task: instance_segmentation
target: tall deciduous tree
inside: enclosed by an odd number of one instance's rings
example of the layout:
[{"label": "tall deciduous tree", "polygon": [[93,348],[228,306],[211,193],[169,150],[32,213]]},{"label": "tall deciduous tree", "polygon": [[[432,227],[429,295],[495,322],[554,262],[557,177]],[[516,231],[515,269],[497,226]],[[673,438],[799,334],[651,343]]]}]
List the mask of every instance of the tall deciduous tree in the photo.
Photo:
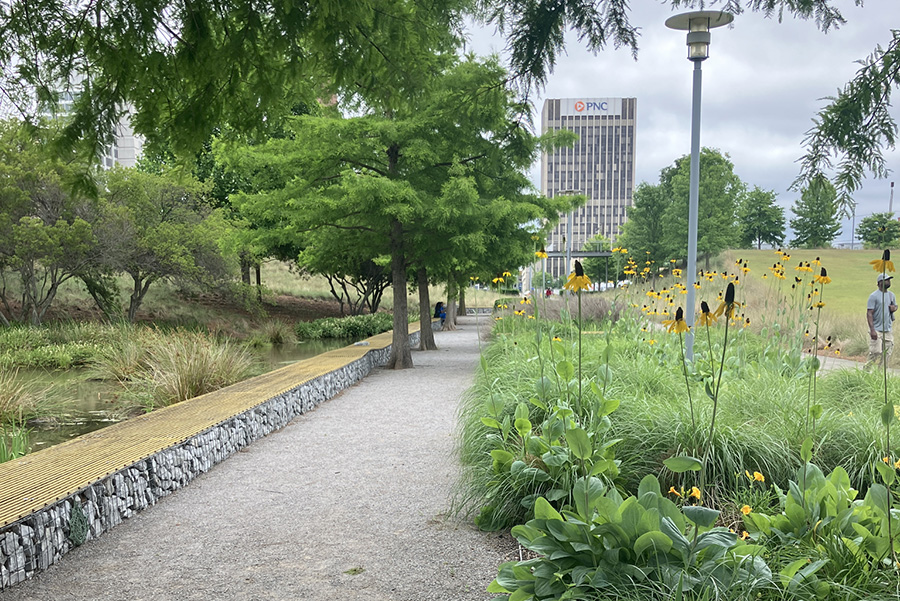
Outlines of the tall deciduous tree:
[{"label": "tall deciduous tree", "polygon": [[0,306],[0,323],[7,325],[12,321],[27,321],[37,326],[41,323],[63,283],[80,275],[96,261],[96,242],[91,224],[83,218],[89,211],[89,202],[72,193],[73,164],[57,159],[48,149],[48,130],[27,127],[16,121],[0,122]]},{"label": "tall deciduous tree", "polygon": [[894,218],[894,213],[877,213],[861,219],[856,229],[856,237],[863,242],[865,247],[870,248],[888,248],[897,246],[898,239],[900,239],[900,221]]},{"label": "tall deciduous tree", "polygon": [[801,196],[791,208],[796,217],[790,220],[790,224],[796,237],[790,242],[792,246],[811,248],[828,247],[841,230],[840,220],[838,215],[837,196],[835,188],[828,179],[820,175],[812,181],[808,187],[802,189]]},{"label": "tall deciduous tree", "polygon": [[104,232],[107,240],[102,243],[109,251],[104,263],[113,271],[127,273],[132,282],[127,313],[128,321],[133,321],[151,285],[159,280],[194,281],[208,285],[229,275],[228,263],[219,244],[228,237],[228,227],[219,211],[210,210],[202,201],[203,186],[191,178],[180,180],[173,174],[150,174],[133,169],[117,168],[104,174],[104,199],[106,207],[98,232]]},{"label": "tall deciduous tree", "polygon": [[[737,210],[746,187],[734,171],[734,167],[727,155],[715,149],[703,148],[699,156],[700,165],[697,246],[698,257],[705,256],[707,260],[720,252],[737,244],[740,232],[737,223]],[[662,170],[660,180],[663,192],[672,200],[664,215],[664,228],[666,244],[674,257],[685,257],[687,253],[688,212],[690,187],[690,157],[685,155],[675,161],[674,165]]]},{"label": "tall deciduous tree", "polygon": [[649,258],[659,264],[668,258],[670,254],[665,238],[665,222],[667,210],[671,203],[671,199],[666,193],[663,185],[654,185],[642,182],[636,186],[633,195],[633,206],[626,209],[627,219],[617,240],[618,246],[629,249],[634,256],[644,256],[649,251]]},{"label": "tall deciduous tree", "polygon": [[514,119],[519,110],[504,83],[506,75],[495,60],[469,61],[447,67],[420,96],[415,108],[403,102],[387,114],[373,114],[350,118],[302,116],[291,121],[292,137],[229,153],[222,152],[231,162],[262,161],[282,173],[291,173],[284,186],[258,194],[238,196],[235,200],[242,214],[252,221],[263,218],[306,246],[305,254],[320,251],[307,243],[306,233],[319,230],[337,238],[350,231],[356,244],[373,256],[389,256],[394,300],[394,337],[390,365],[399,368],[412,366],[408,336],[406,296],[409,270],[441,268],[441,255],[483,257],[514,266],[521,249],[533,246],[524,225],[538,219],[554,220],[566,201],[548,201],[532,192],[525,173],[537,153],[539,141]]},{"label": "tall deciduous tree", "polygon": [[774,246],[781,246],[784,242],[786,221],[785,220],[784,208],[777,205],[775,192],[761,189],[756,185],[743,197],[738,210],[738,220],[741,231],[741,246],[746,247],[756,246],[759,250],[764,243]]}]

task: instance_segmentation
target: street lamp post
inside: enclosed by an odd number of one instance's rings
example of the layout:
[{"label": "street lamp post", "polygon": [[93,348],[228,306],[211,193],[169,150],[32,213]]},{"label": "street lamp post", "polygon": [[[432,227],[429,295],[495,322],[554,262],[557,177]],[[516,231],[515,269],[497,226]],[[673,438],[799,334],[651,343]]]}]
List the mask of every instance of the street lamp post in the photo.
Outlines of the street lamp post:
[{"label": "street lamp post", "polygon": [[[688,253],[686,273],[691,280],[696,277],[697,232],[698,227],[699,180],[700,127],[700,117],[702,78],[701,64],[708,56],[711,29],[732,23],[734,16],[729,13],[717,11],[694,11],[673,16],[666,20],[665,25],[672,29],[687,31],[688,59],[694,63],[693,77],[690,182],[688,225]],[[693,329],[695,313],[695,289],[692,281],[688,283],[685,322],[693,328],[685,336],[685,355],[688,360],[693,360]]]}]

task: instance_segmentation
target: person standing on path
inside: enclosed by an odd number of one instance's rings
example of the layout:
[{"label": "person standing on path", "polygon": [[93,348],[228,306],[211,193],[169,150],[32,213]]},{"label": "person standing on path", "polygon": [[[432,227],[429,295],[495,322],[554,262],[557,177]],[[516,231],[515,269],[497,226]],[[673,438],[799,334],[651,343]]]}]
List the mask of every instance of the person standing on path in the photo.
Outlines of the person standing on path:
[{"label": "person standing on path", "polygon": [[887,289],[891,287],[892,276],[881,273],[877,278],[877,289],[869,295],[867,306],[867,320],[870,337],[868,358],[864,369],[870,369],[876,362],[883,360],[886,366],[889,361],[893,347],[892,324],[897,307],[895,294]]}]

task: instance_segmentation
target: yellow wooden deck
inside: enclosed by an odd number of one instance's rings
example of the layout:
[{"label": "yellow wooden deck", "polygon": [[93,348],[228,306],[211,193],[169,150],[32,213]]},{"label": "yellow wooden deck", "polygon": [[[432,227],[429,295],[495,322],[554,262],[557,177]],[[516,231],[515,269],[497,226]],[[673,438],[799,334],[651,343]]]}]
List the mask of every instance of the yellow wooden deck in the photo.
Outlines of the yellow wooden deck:
[{"label": "yellow wooden deck", "polygon": [[[388,332],[367,339],[368,346],[350,346],[325,353],[199,397],[119,423],[0,465],[0,528],[42,509],[83,489],[109,475],[188,439],[295,387],[346,365],[362,357],[369,351],[390,347],[392,334]],[[419,330],[418,323],[410,324],[410,334]]]}]

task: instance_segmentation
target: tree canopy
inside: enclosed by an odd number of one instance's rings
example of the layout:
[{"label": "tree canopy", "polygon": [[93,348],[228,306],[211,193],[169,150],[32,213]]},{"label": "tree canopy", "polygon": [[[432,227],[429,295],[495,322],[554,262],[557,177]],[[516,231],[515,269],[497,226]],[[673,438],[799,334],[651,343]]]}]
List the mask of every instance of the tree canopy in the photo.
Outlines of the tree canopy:
[{"label": "tree canopy", "polygon": [[791,242],[791,246],[810,248],[828,247],[841,230],[840,220],[838,214],[837,194],[835,188],[828,179],[823,176],[818,176],[808,187],[801,189],[801,196],[791,208],[796,217],[789,222],[794,231],[795,237]]},{"label": "tree canopy", "polygon": [[760,189],[757,185],[743,197],[738,208],[738,220],[741,231],[741,246],[746,247],[756,246],[758,250],[764,243],[772,245],[773,247],[783,245],[785,234],[785,217],[784,208],[777,205],[775,192]]},{"label": "tree canopy", "polygon": [[877,213],[861,219],[856,229],[856,238],[862,241],[867,248],[885,248],[896,247],[897,243],[900,238],[900,222],[895,218],[893,213],[888,212],[884,213]]}]

